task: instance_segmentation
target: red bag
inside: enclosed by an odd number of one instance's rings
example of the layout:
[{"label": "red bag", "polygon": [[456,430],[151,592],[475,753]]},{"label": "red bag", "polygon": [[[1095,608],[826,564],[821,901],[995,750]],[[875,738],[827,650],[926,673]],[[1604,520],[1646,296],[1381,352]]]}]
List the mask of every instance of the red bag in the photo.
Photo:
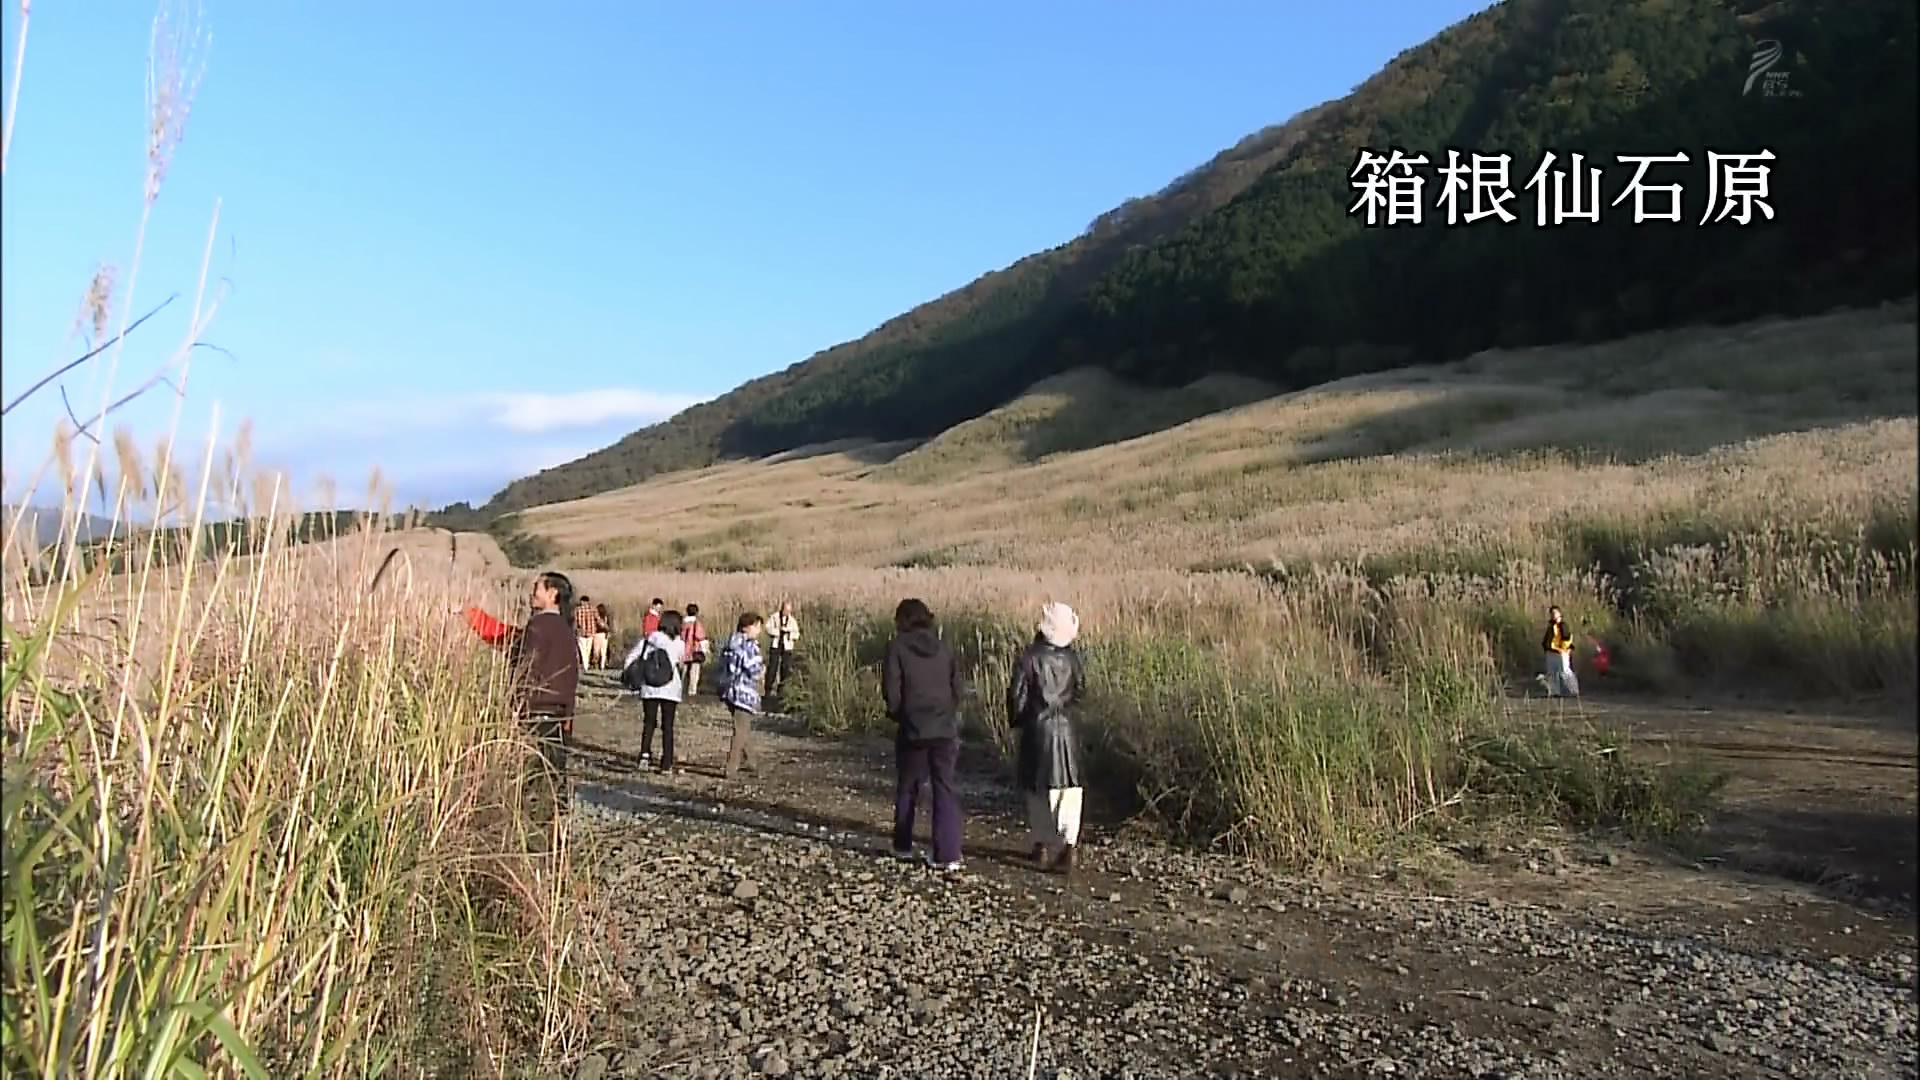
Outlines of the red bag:
[{"label": "red bag", "polygon": [[1592,669],[1596,675],[1606,675],[1610,669],[1610,657],[1606,648],[1596,639],[1589,636],[1589,640],[1593,647],[1594,653],[1592,663]]}]

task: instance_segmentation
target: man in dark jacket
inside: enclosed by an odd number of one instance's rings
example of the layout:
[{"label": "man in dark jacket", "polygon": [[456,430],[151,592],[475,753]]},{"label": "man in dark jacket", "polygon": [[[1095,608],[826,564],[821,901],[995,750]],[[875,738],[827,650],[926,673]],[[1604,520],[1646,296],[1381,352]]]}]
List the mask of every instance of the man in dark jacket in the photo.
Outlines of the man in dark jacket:
[{"label": "man in dark jacket", "polygon": [[580,671],[580,655],[572,623],[572,584],[565,575],[551,571],[538,575],[529,591],[531,614],[523,627],[512,626],[476,608],[463,608],[469,624],[485,642],[504,647],[519,677],[513,687],[512,710],[532,727],[546,779],[553,785],[557,812],[564,813],[570,800],[566,782],[567,748],[574,715]]},{"label": "man in dark jacket", "polygon": [[1053,855],[1062,873],[1072,873],[1080,829],[1083,788],[1078,740],[1071,711],[1084,693],[1084,668],[1072,644],[1079,630],[1079,618],[1066,603],[1045,604],[1035,638],[1016,663],[1007,694],[1008,723],[1018,734],[1016,780],[1027,801],[1033,861],[1044,870]]},{"label": "man in dark jacket", "polygon": [[956,656],[934,631],[934,615],[921,599],[902,600],[895,612],[896,636],[888,646],[883,665],[882,686],[887,715],[899,726],[896,742],[897,779],[893,850],[896,857],[911,858],[919,785],[927,780],[932,790],[933,848],[928,857],[929,866],[945,871],[959,870],[962,835],[962,810],[955,781],[959,750],[959,705],[965,689]]}]

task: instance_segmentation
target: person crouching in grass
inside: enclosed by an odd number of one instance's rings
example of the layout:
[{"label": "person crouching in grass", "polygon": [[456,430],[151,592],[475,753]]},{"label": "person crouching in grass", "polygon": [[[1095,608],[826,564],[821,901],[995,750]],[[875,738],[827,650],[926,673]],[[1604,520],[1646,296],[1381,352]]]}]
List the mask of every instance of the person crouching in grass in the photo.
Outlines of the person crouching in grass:
[{"label": "person crouching in grass", "polygon": [[1043,608],[1035,639],[1018,658],[1007,692],[1007,713],[1010,726],[1018,733],[1016,780],[1026,799],[1033,861],[1042,870],[1051,864],[1062,873],[1072,873],[1080,829],[1083,798],[1080,748],[1071,713],[1084,692],[1084,671],[1080,655],[1071,647],[1080,627],[1076,613],[1066,603],[1048,603]]},{"label": "person crouching in grass", "polygon": [[514,684],[513,713],[528,725],[537,742],[542,772],[553,793],[555,814],[565,814],[570,798],[567,782],[568,747],[577,697],[581,657],[572,622],[573,588],[567,576],[550,570],[536,577],[529,591],[530,616],[524,626],[513,626],[476,607],[461,608],[469,625],[484,642],[505,648],[521,679]]},{"label": "person crouching in grass", "polygon": [[732,729],[724,771],[725,778],[732,781],[749,763],[753,716],[761,710],[760,680],[765,671],[765,662],[757,642],[762,630],[763,620],[757,612],[747,612],[738,617],[735,632],[725,641],[720,658],[719,694],[731,717]]},{"label": "person crouching in grass", "polygon": [[959,747],[959,706],[964,694],[964,683],[955,654],[934,632],[934,615],[919,598],[901,601],[895,612],[896,635],[888,646],[882,668],[882,689],[887,714],[898,726],[896,741],[896,801],[892,852],[898,858],[911,858],[920,783],[927,782],[931,788],[933,845],[926,862],[936,870],[959,871],[963,831],[962,808],[956,782]]}]

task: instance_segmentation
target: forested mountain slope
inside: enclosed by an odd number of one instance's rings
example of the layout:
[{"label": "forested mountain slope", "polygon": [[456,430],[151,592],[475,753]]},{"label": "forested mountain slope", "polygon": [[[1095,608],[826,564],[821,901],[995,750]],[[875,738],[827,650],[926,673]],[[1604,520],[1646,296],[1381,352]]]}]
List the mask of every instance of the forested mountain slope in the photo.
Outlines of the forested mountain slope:
[{"label": "forested mountain slope", "polygon": [[[1099,367],[1147,383],[1183,385],[1210,371],[1247,375],[1288,390],[1359,372],[1457,358],[1481,348],[1604,338],[1680,323],[1815,311],[1912,293],[1915,286],[1916,7],[1908,0],[1762,3],[1754,0],[1508,0],[1398,57],[1351,95],[1249,139],[1159,193],[1102,216],[1082,237],[978,280],[851,341],[623,439],[611,447],[511,484],[480,510],[485,516],[627,486],[661,472],[841,438],[926,438],[1011,399],[1036,380],[1077,367]],[[1348,212],[1357,195],[1350,179],[1359,148],[1406,150],[1444,164],[1447,149],[1509,154],[1512,221],[1447,227],[1435,205],[1442,179],[1427,169],[1424,225],[1368,228]],[[1601,220],[1537,228],[1535,192],[1524,187],[1547,150],[1604,167]],[[1701,222],[1707,199],[1706,151],[1735,154],[1769,151],[1771,220]],[[1613,207],[1633,172],[1613,155],[1688,153],[1689,164],[1656,166],[1645,183],[1686,185],[1682,221],[1634,224],[1630,201]],[[1745,89],[1757,42],[1782,43],[1775,67]]]}]

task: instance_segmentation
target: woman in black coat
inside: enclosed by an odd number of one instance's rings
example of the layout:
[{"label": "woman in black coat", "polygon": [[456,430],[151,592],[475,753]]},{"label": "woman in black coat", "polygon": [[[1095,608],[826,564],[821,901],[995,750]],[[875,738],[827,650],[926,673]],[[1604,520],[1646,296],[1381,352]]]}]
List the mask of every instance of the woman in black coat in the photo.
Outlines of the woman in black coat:
[{"label": "woman in black coat", "polygon": [[1071,713],[1084,691],[1084,670],[1079,654],[1071,647],[1080,627],[1077,616],[1066,603],[1045,604],[1034,642],[1023,651],[1015,667],[1007,694],[1008,723],[1018,732],[1017,783],[1026,796],[1034,863],[1044,869],[1051,863],[1065,874],[1073,869],[1081,821],[1083,789],[1079,743]]}]

